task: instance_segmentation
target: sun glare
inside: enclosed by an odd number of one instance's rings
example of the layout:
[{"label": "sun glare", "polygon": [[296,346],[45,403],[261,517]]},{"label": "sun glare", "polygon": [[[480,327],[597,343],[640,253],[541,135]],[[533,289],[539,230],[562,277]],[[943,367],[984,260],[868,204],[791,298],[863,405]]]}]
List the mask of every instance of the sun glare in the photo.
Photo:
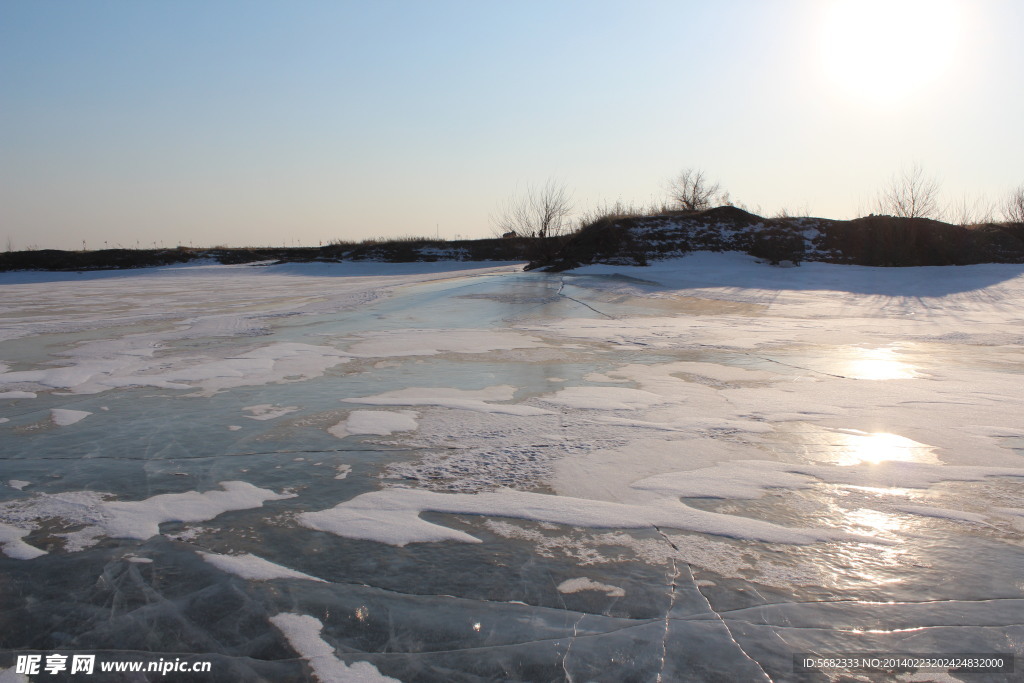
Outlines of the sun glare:
[{"label": "sun glare", "polygon": [[828,80],[843,94],[864,104],[878,107],[893,106],[911,98],[925,88],[941,82],[949,74],[955,55],[960,23],[957,4],[952,0],[839,0],[828,4],[821,32],[821,65]]},{"label": "sun glare", "polygon": [[845,448],[838,459],[836,464],[843,466],[866,464],[876,464],[895,461],[941,464],[932,447],[895,434],[882,432],[868,433],[851,430],[842,430],[836,434],[838,440]]},{"label": "sun glare", "polygon": [[881,348],[855,348],[850,350],[850,355],[838,369],[838,374],[859,379],[875,380],[906,379],[914,378],[919,376],[912,365],[902,361],[896,349],[889,347]]}]

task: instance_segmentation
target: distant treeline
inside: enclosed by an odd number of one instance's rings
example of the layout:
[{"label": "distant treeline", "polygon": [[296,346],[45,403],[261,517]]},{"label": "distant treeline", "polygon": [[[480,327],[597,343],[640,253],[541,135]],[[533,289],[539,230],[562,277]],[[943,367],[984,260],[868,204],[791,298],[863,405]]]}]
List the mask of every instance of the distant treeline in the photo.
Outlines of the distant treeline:
[{"label": "distant treeline", "polygon": [[241,248],[110,249],[94,251],[37,250],[0,252],[0,271],[23,270],[81,271],[162,266],[200,261],[225,263],[378,261],[385,262],[461,261],[527,261],[531,269],[562,270],[592,263],[644,265],[653,260],[677,257],[692,251],[742,251],[774,263],[810,261],[877,266],[963,265],[981,263],[1024,263],[1024,223],[991,223],[966,227],[923,218],[872,216],[849,220],[802,217],[763,218],[730,205],[698,212],[674,212],[649,216],[604,216],[569,234],[543,237],[514,237],[450,241],[426,238],[408,238],[332,244],[323,247]]},{"label": "distant treeline", "polygon": [[652,260],[675,257],[693,251],[739,251],[763,258],[772,263],[811,261],[872,266],[937,266],[985,263],[1024,263],[1024,223],[992,223],[968,226],[954,225],[925,218],[907,218],[875,215],[849,220],[837,220],[807,217],[786,217],[766,219],[730,205],[699,212],[644,216],[611,217],[595,221],[566,238],[562,244],[545,258],[532,263],[531,267],[562,270],[590,263],[613,263],[643,265]]}]

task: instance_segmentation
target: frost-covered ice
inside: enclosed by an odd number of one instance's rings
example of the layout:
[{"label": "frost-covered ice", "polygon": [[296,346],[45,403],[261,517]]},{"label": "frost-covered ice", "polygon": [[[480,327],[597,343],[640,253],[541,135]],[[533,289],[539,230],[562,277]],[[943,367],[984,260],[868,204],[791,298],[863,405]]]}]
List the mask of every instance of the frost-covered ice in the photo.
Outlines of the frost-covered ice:
[{"label": "frost-covered ice", "polygon": [[[0,625],[7,651],[192,653],[215,657],[214,680],[817,680],[792,674],[793,652],[1022,652],[1020,567],[1024,562],[1024,267],[866,268],[816,264],[778,270],[739,254],[697,254],[645,268],[591,266],[560,274],[526,273],[517,265],[367,263],[172,267],[140,271],[0,274],[0,440],[0,548],[5,600]],[[898,680],[942,680],[945,673],[910,672]]]}]

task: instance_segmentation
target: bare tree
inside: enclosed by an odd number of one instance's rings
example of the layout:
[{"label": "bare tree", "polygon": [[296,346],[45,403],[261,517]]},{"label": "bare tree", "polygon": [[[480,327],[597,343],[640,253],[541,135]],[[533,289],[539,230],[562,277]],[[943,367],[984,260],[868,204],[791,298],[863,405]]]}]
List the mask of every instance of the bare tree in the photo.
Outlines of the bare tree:
[{"label": "bare tree", "polygon": [[1024,223],[1024,184],[1023,184],[1014,189],[1004,202],[1002,210],[1004,219],[1008,222],[1017,223]]},{"label": "bare tree", "polygon": [[941,216],[938,203],[938,197],[940,185],[934,178],[926,177],[920,165],[915,164],[909,169],[905,169],[894,175],[888,185],[884,187],[877,200],[878,213],[909,218],[937,218]]},{"label": "bare tree", "polygon": [[706,179],[704,172],[699,169],[688,168],[683,170],[674,178],[669,181],[668,188],[670,199],[677,204],[679,208],[692,211],[701,211],[712,207],[712,203],[728,196],[722,190],[718,182],[712,183]]},{"label": "bare tree", "polygon": [[542,186],[529,185],[525,192],[507,199],[501,206],[499,216],[493,220],[496,233],[503,235],[551,237],[566,233],[570,225],[568,218],[572,210],[572,203],[570,194],[563,183],[549,179]]},{"label": "bare tree", "polygon": [[947,220],[954,225],[967,226],[991,223],[993,219],[994,209],[991,203],[983,196],[976,197],[972,203],[965,194],[961,199],[948,208],[946,212]]}]

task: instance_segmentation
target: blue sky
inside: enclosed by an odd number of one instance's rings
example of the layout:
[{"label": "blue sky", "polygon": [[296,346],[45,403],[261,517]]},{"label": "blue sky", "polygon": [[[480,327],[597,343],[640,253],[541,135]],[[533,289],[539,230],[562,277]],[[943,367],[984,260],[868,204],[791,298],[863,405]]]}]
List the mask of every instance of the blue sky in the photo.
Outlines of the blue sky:
[{"label": "blue sky", "polygon": [[491,217],[510,194],[551,177],[564,181],[580,210],[620,199],[645,203],[663,198],[665,181],[684,167],[702,168],[746,207],[769,215],[781,209],[843,218],[869,212],[880,187],[899,169],[917,163],[941,181],[945,201],[984,196],[994,204],[1024,180],[1024,44],[1024,3],[1008,0],[806,1],[658,2],[499,2],[189,1],[164,2],[7,0],[0,5],[0,237],[17,249],[125,246],[306,244],[397,235],[491,236]]}]

